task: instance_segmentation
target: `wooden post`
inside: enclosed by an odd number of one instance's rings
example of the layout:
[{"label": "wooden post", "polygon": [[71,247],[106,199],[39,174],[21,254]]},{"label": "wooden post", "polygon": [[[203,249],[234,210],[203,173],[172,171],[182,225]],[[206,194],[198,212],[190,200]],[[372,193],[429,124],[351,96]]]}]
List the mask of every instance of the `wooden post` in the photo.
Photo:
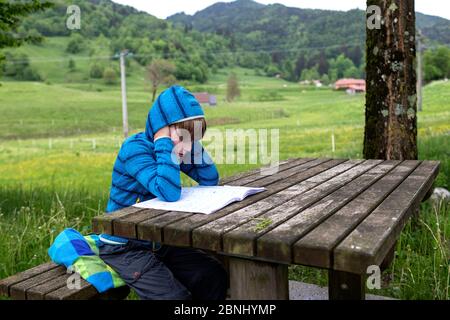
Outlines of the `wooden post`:
[{"label": "wooden post", "polygon": [[395,241],[393,245],[386,255],[386,256],[380,266],[380,268],[381,272],[385,271],[390,266],[393,261],[395,257],[396,248],[397,244],[397,241]]},{"label": "wooden post", "polygon": [[329,300],[365,300],[365,283],[362,275],[354,274],[351,273],[332,270],[329,270],[329,280],[328,278],[329,286]]},{"label": "wooden post", "polygon": [[286,265],[264,262],[231,257],[229,258],[230,278],[230,294],[232,300],[289,300],[288,272],[288,266]]}]

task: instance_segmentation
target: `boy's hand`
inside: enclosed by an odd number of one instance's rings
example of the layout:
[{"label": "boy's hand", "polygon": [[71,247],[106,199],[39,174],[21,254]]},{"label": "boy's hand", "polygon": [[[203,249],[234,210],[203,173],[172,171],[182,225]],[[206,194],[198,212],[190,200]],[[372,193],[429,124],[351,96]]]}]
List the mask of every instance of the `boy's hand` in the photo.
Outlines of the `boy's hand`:
[{"label": "boy's hand", "polygon": [[157,131],[154,137],[154,139],[156,139],[160,137],[169,137],[170,139],[170,131],[168,126],[166,126]]}]

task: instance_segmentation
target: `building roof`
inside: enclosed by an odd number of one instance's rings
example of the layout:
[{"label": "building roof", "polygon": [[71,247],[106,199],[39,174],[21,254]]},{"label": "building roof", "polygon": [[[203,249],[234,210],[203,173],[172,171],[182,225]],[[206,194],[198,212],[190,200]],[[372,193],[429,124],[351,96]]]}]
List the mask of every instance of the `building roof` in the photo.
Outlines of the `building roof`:
[{"label": "building roof", "polygon": [[335,89],[353,89],[359,91],[366,91],[366,83],[364,79],[355,79],[350,78],[346,79],[339,79],[335,84]]},{"label": "building roof", "polygon": [[193,94],[200,104],[201,103],[209,103],[210,99],[209,98],[209,94],[206,92],[201,92],[197,93],[193,93]]}]

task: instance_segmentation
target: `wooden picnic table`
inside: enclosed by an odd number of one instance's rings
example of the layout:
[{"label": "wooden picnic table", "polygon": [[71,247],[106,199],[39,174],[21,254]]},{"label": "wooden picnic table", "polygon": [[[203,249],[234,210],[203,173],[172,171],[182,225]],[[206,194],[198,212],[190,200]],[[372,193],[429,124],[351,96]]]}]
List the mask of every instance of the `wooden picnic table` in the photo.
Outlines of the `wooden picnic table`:
[{"label": "wooden picnic table", "polygon": [[288,284],[288,266],[294,264],[304,265],[329,270],[329,299],[365,299],[367,268],[372,265],[380,266],[392,257],[396,242],[409,217],[419,208],[420,203],[430,191],[440,167],[439,161],[334,159],[322,158],[301,158],[287,160],[280,163],[278,172],[271,175],[262,175],[259,169],[243,173],[221,180],[221,184],[260,187],[267,187],[266,191],[251,196],[240,202],[236,202],[210,215],[130,207],[94,218],[92,231],[137,239],[157,241],[167,245],[198,248],[226,256],[229,264],[231,299],[289,299]]}]

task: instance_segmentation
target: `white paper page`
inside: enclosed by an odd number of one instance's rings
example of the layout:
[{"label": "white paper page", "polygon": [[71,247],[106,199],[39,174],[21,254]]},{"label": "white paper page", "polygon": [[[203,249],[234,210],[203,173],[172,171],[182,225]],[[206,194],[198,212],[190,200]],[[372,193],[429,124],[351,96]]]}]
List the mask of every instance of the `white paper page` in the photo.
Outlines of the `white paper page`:
[{"label": "white paper page", "polygon": [[168,202],[162,201],[156,198],[133,205],[134,207],[165,210],[210,214],[218,210],[235,201],[239,201],[249,195],[267,190],[264,188],[258,188],[235,186],[226,186],[199,186],[182,188],[180,200],[173,202]]}]

